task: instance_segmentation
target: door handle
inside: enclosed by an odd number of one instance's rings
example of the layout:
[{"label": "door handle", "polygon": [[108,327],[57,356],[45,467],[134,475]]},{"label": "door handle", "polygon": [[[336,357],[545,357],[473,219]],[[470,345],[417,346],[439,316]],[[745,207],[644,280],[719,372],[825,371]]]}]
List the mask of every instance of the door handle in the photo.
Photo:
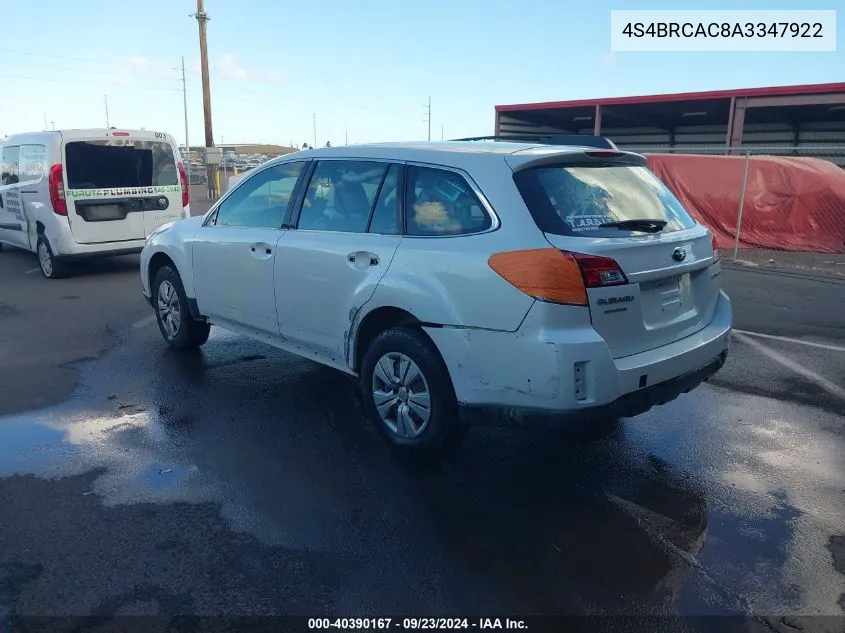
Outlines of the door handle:
[{"label": "door handle", "polygon": [[[378,256],[372,253],[357,251],[359,252],[348,253],[347,258],[348,262],[365,268],[369,266],[376,266],[379,264],[379,260]],[[366,264],[363,262],[369,262]]]},{"label": "door handle", "polygon": [[250,249],[253,254],[258,254],[256,253],[262,252],[267,255],[271,255],[273,250],[268,246],[252,245]]},{"label": "door handle", "polygon": [[2,195],[0,195],[0,209],[4,208],[3,202]]}]

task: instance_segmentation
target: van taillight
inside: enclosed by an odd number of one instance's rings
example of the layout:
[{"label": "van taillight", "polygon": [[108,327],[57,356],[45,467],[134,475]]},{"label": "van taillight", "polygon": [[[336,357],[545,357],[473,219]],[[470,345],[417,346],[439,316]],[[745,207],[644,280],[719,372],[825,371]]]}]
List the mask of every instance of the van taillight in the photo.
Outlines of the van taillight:
[{"label": "van taillight", "polygon": [[179,173],[181,187],[182,197],[182,207],[184,208],[188,206],[190,197],[189,194],[189,186],[185,169],[183,163],[180,161],[177,165]]},{"label": "van taillight", "polygon": [[59,215],[66,216],[68,212],[64,188],[62,167],[59,163],[50,168],[48,179],[50,196],[53,212]]},{"label": "van taillight", "polygon": [[627,284],[628,280],[616,261],[612,258],[576,253],[571,253],[580,267],[586,287],[591,288]]}]

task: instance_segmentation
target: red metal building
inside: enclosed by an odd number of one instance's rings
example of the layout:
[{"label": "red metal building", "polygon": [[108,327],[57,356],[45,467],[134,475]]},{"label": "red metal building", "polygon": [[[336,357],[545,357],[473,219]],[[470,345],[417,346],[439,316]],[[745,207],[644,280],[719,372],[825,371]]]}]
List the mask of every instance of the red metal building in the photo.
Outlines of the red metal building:
[{"label": "red metal building", "polygon": [[[831,158],[841,165],[845,160],[845,93],[845,83],[821,84],[703,92],[496,106],[495,134],[503,136],[543,133],[594,134],[612,138],[621,148],[657,150],[672,148],[783,148],[783,153],[816,154]],[[800,152],[786,148],[801,148]]]}]

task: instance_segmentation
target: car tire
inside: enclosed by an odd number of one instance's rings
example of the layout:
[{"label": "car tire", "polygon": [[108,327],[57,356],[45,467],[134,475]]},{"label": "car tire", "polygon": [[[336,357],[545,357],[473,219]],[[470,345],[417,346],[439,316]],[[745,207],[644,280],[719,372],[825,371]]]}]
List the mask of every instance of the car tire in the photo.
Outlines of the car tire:
[{"label": "car tire", "polygon": [[460,418],[455,394],[448,370],[433,343],[419,330],[401,327],[384,330],[371,342],[362,359],[360,375],[360,387],[365,411],[385,439],[395,448],[403,452],[423,456],[440,455],[455,447],[465,435],[465,429]]},{"label": "car tire", "polygon": [[39,267],[44,277],[48,279],[60,279],[68,276],[69,272],[67,264],[62,259],[55,256],[47,239],[44,235],[38,236],[37,247],[37,254],[39,262]]},{"label": "car tire", "polygon": [[180,276],[172,266],[166,264],[158,272],[153,283],[152,295],[153,299],[153,306],[160,331],[165,340],[171,348],[181,351],[200,348],[208,339],[210,331],[210,324],[191,315],[188,306],[188,302]]}]

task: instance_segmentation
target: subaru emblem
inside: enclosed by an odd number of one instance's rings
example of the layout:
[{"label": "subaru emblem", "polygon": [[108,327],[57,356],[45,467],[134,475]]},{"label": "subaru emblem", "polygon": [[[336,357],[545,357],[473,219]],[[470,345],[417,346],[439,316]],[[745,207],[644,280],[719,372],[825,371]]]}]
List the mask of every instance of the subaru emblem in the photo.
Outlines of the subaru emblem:
[{"label": "subaru emblem", "polygon": [[673,259],[679,262],[683,261],[686,257],[687,254],[684,248],[679,247],[674,250],[672,255]]}]

